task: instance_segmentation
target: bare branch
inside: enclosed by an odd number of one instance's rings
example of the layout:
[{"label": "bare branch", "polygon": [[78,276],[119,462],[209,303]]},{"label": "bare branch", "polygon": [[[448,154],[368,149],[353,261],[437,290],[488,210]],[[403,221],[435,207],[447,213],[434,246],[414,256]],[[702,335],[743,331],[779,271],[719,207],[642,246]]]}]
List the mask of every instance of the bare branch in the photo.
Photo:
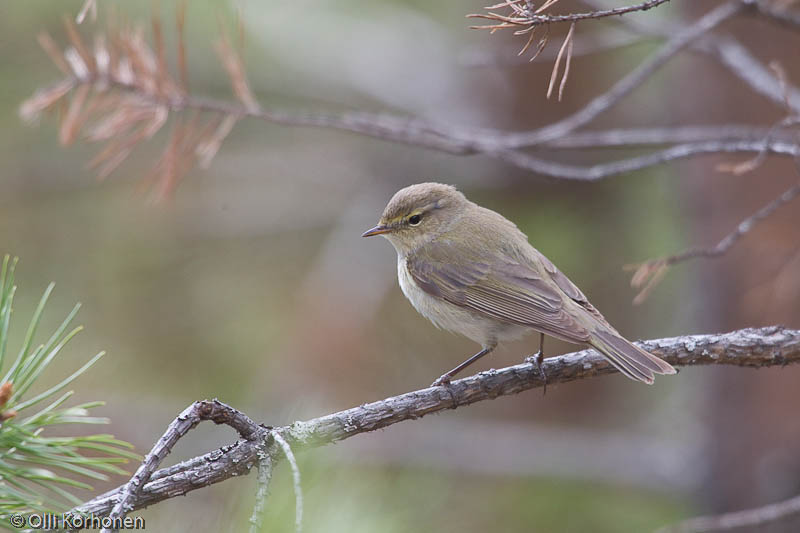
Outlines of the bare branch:
[{"label": "bare branch", "polygon": [[293,474],[293,485],[295,496],[296,507],[295,514],[295,529],[296,533],[301,533],[302,529],[303,507],[303,495],[301,485],[301,481],[299,468],[291,447],[287,441],[281,436],[280,432],[272,431],[271,435],[281,448],[289,463]]},{"label": "bare branch", "polygon": [[[356,112],[338,114],[324,113],[299,113],[261,108],[251,108],[242,104],[200,97],[177,95],[165,101],[139,94],[136,87],[106,79],[105,83],[133,93],[138,98],[157,106],[148,116],[157,116],[161,122],[167,117],[157,113],[157,109],[166,108],[173,112],[191,110],[218,113],[228,117],[216,129],[212,129],[194,149],[199,156],[202,165],[206,167],[237,119],[244,117],[255,118],[282,125],[292,126],[328,128],[461,155],[480,153],[547,176],[570,180],[593,181],[679,159],[710,153],[760,153],[765,147],[763,131],[757,128],[742,126],[699,127],[616,130],[575,134],[546,141],[545,147],[570,148],[592,146],[618,146],[624,144],[661,144],[719,137],[715,140],[677,145],[659,152],[620,161],[583,167],[567,165],[541,159],[527,153],[500,149],[483,151],[485,146],[491,143],[489,134],[483,137],[483,142],[477,145],[471,140],[448,135],[432,124],[420,119],[393,115]],[[62,97],[77,81],[60,83],[51,88],[38,91],[20,110],[28,118],[36,114],[29,107],[38,107],[40,102],[50,105],[53,100]],[[795,156],[800,155],[800,146],[790,141],[788,136],[769,143],[766,150],[771,154]],[[753,140],[729,141],[725,139],[749,139]],[[502,134],[497,139],[502,144]]]},{"label": "bare branch", "polygon": [[[751,89],[778,104],[783,104],[783,96],[780,84],[770,70],[751,54],[747,48],[734,39],[709,33],[690,44],[690,49],[704,53],[716,59],[735,76],[747,84]],[[648,22],[646,18],[636,17],[624,17],[617,20],[641,36],[669,38],[684,27],[682,23],[669,24],[662,20],[656,24]],[[795,112],[800,112],[800,89],[789,87],[789,100]],[[592,5],[603,5],[597,0],[586,0]],[[753,0],[743,0],[749,6],[753,5]],[[748,13],[757,13],[754,9]]]},{"label": "bare branch", "polygon": [[800,28],[800,11],[796,10],[791,10],[784,7],[775,7],[776,2],[771,2],[763,0],[751,0],[755,5],[758,13],[773,20],[781,23],[791,28],[796,29]]},{"label": "bare branch", "polygon": [[[138,33],[126,34],[113,41],[119,41],[129,61],[123,62],[119,56],[100,47],[97,54],[116,57],[116,64],[105,65],[90,54],[74,27],[69,26],[71,39],[78,53],[65,56],[73,62],[67,66],[71,75],[55,87],[61,89],[40,91],[22,105],[27,117],[35,118],[38,112],[51,106],[64,95],[63,88],[70,86],[91,86],[101,92],[111,88],[124,93],[114,97],[117,109],[125,113],[127,135],[118,134],[102,154],[100,172],[105,175],[123,161],[136,144],[160,128],[166,118],[158,111],[165,109],[176,112],[188,109],[213,112],[231,117],[225,124],[203,136],[182,136],[194,142],[173,143],[175,148],[165,153],[160,165],[162,190],[168,193],[182,173],[195,162],[199,146],[202,163],[207,164],[236,118],[253,117],[284,125],[331,128],[458,154],[484,153],[511,162],[529,160],[524,154],[515,156],[507,150],[541,143],[564,136],[589,122],[622,99],[661,65],[687,44],[738,12],[743,5],[738,1],[731,1],[711,11],[664,44],[661,49],[604,94],[594,99],[580,111],[556,123],[529,132],[513,133],[495,130],[469,129],[432,123],[418,118],[356,112],[339,114],[323,113],[297,113],[262,108],[253,100],[242,71],[228,47],[223,55],[227,70],[239,98],[244,100],[244,104],[214,100],[187,95],[181,88],[184,83],[176,81],[166,72],[158,67],[157,54],[148,47]],[[85,123],[87,118],[78,113],[80,106],[75,105],[75,120],[70,122],[64,139],[72,139],[77,132],[75,127]],[[48,45],[48,51],[63,68],[62,54]],[[146,125],[134,130],[136,122],[129,117],[136,117]],[[142,106],[150,107],[149,114],[141,115]],[[180,164],[168,165],[168,158],[176,159]],[[529,161],[522,168],[533,168],[535,164]]]},{"label": "bare branch", "polygon": [[[707,533],[745,528],[749,531],[761,530],[765,527],[778,524],[787,519],[800,515],[800,496],[796,496],[788,500],[756,508],[716,515],[693,518],[675,525],[669,526],[659,529],[656,533]],[[791,529],[779,529],[784,532]]]},{"label": "bare branch", "polygon": [[678,32],[658,50],[606,92],[596,97],[579,111],[553,124],[528,132],[501,135],[496,132],[490,135],[453,135],[466,140],[470,140],[476,149],[488,151],[500,149],[514,149],[539,144],[565,135],[590,122],[620,101],[632,91],[647,80],[654,72],[686,46],[723,22],[740,12],[744,6],[739,0],[732,0],[715,8],[689,26]]},{"label": "bare branch", "polygon": [[784,205],[790,202],[800,194],[800,181],[772,201],[738,224],[734,230],[713,246],[707,247],[693,247],[676,254],[661,258],[649,260],[637,265],[631,265],[626,268],[630,270],[635,269],[631,282],[632,287],[641,289],[634,299],[634,303],[638,304],[644,301],[649,293],[663,277],[668,268],[678,263],[697,258],[713,258],[721,256],[728,252],[741,238],[749,232],[760,222],[767,218]]},{"label": "bare branch", "polygon": [[739,175],[752,171],[760,166],[765,160],[768,153],[770,143],[779,129],[800,124],[800,116],[788,116],[775,124],[768,130],[764,138],[762,149],[753,157],[745,161],[737,163],[721,163],[717,166],[717,170],[724,172],[728,172]]},{"label": "bare branch", "polygon": [[[485,372],[453,382],[449,387],[434,387],[415,391],[310,420],[276,428],[277,432],[294,448],[317,447],[433,413],[503,396],[511,395],[542,386],[541,376],[535,364],[524,363],[514,366]],[[719,364],[757,368],[800,363],[800,331],[776,327],[766,327],[713,335],[694,335],[647,341],[638,344],[674,365],[681,366]],[[133,505],[137,509],[246,473],[258,462],[259,442],[243,439],[234,444],[173,466],[154,472]],[[594,350],[589,349],[547,359],[543,364],[549,385],[558,384],[615,373],[615,369]],[[74,512],[93,513],[98,516],[107,516],[125,488],[121,486],[76,508]]]},{"label": "bare branch", "polygon": [[[516,26],[538,26],[552,23],[569,22],[573,23],[581,20],[594,19],[616,16],[639,11],[646,11],[670,0],[648,0],[639,4],[585,13],[562,15],[552,15],[540,14],[541,8],[532,13],[523,8],[514,9],[514,16],[506,16],[491,12],[484,14],[469,14],[466,18],[478,18],[501,22],[507,24],[511,27]],[[510,0],[485,8],[489,10],[506,6],[511,8],[525,0]],[[489,26],[476,26],[475,29],[493,29]],[[542,7],[550,7],[546,5]]]},{"label": "bare branch", "polygon": [[[550,149],[601,148],[631,148],[640,146],[682,143],[745,141],[762,141],[772,128],[739,124],[728,124],[715,126],[693,125],[670,127],[657,127],[623,128],[572,133],[567,136],[547,142],[543,145]],[[772,137],[773,141],[791,144],[795,137],[778,131]]]},{"label": "bare branch", "polygon": [[487,154],[518,167],[536,172],[540,174],[566,180],[583,181],[597,181],[613,175],[622,174],[668,162],[698,155],[724,153],[759,153],[764,152],[795,157],[800,156],[800,145],[794,143],[770,142],[766,146],[763,140],[756,141],[714,141],[683,144],[645,155],[604,164],[596,164],[588,166],[580,166],[568,165],[538,158],[527,153],[511,151],[500,151]]},{"label": "bare branch", "polygon": [[256,500],[250,520],[250,533],[260,533],[262,530],[264,510],[266,506],[266,501],[272,476],[273,462],[271,455],[263,449],[259,451],[258,464],[258,487],[256,495]]},{"label": "bare branch", "polygon": [[[696,44],[695,48],[717,58],[722,65],[756,92],[783,106],[784,99],[779,80],[771,73],[769,69],[751,54],[748,49],[734,39],[709,35],[704,38]],[[788,99],[794,112],[800,112],[800,90],[791,86],[788,90]]]},{"label": "bare branch", "polygon": [[[266,429],[261,427],[244,414],[220,402],[214,401],[194,402],[185,409],[168,427],[163,436],[159,439],[130,480],[121,489],[117,500],[109,514],[113,522],[119,522],[129,512],[133,510],[144,486],[151,478],[153,473],[179,440],[202,421],[210,420],[218,424],[228,425],[237,430],[242,437],[248,441],[262,443],[267,433]],[[110,529],[104,528],[103,533],[110,533]]]},{"label": "bare branch", "polygon": [[[231,117],[224,122],[222,138],[228,133],[236,117],[253,117],[284,125],[332,128],[455,153],[475,153],[469,147],[471,142],[449,137],[422,120],[395,116],[364,113],[329,114],[323,113],[294,113],[259,108],[223,101],[180,95],[175,95],[166,101],[136,93],[137,87],[111,80],[103,82],[133,92],[140,98],[174,111],[195,110],[216,112]],[[486,154],[523,168],[550,176],[576,180],[596,180],[612,175],[636,170],[664,162],[698,154],[718,152],[760,152],[764,146],[762,141],[757,148],[753,142],[730,143],[712,141],[707,143],[676,146],[664,151],[618,162],[584,167],[569,166],[542,160],[524,153],[501,151]],[[609,133],[608,137],[616,137],[614,141],[603,140],[598,144],[611,145],[630,142],[637,138],[642,142],[672,142],[687,138],[708,138],[713,130],[724,138],[742,138],[762,134],[758,129],[732,131],[726,126],[717,129],[705,129],[700,136],[696,130],[656,130],[648,136],[643,136],[641,130],[630,130],[627,134]],[[202,163],[205,167],[221,142],[216,134],[201,144]],[[787,155],[798,155],[797,145],[781,142],[771,144],[768,149],[772,153]],[[40,91],[31,101],[39,101],[45,95],[54,93],[60,98],[73,84],[63,82],[49,90]],[[546,143],[555,147],[587,146],[585,140],[572,144],[570,136]],[[599,137],[607,134],[599,133],[576,134],[575,139]],[[33,114],[24,107],[26,115]],[[48,106],[52,98],[45,101]]]}]

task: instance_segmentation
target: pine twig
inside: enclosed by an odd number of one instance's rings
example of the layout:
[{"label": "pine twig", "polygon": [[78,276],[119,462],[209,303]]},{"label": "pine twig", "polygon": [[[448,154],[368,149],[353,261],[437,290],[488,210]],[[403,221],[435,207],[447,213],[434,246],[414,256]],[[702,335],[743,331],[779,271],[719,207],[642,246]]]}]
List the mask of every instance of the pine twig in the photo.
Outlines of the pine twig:
[{"label": "pine twig", "polygon": [[[400,422],[417,419],[429,414],[518,393],[544,386],[536,364],[525,363],[514,366],[483,372],[451,383],[450,387],[433,387],[410,392],[321,417],[273,429],[295,449],[324,446],[353,436],[387,427]],[[676,366],[720,364],[756,368],[800,363],[800,331],[774,326],[707,335],[692,335],[639,342],[640,346]],[[154,472],[131,504],[138,509],[181,494],[248,473],[258,461],[261,444],[254,440],[243,439],[232,445]],[[546,359],[543,364],[549,386],[616,373],[615,369],[598,353],[590,349]],[[120,487],[104,494],[76,508],[73,512],[104,516],[109,513],[124,489]]]},{"label": "pine twig", "polygon": [[[116,501],[108,516],[112,519],[112,523],[121,521],[127,513],[133,510],[144,486],[151,478],[153,473],[179,440],[202,421],[210,420],[217,424],[224,424],[234,428],[246,441],[262,443],[269,431],[254,422],[244,414],[216,400],[208,401],[195,402],[178,415],[168,427],[163,436],[159,439],[130,480],[123,486]],[[111,533],[112,529],[104,529],[102,533]]]}]

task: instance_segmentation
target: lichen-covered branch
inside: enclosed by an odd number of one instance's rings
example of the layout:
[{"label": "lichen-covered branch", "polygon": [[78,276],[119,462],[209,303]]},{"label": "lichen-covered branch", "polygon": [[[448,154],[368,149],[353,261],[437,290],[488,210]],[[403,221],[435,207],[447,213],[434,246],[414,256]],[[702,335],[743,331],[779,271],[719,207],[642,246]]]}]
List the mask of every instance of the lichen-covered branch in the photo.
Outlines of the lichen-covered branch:
[{"label": "lichen-covered branch", "polygon": [[[210,420],[217,424],[224,424],[236,429],[240,436],[247,441],[261,443],[264,447],[268,430],[254,422],[243,413],[220,402],[215,401],[195,402],[178,415],[168,427],[163,436],[159,439],[130,480],[122,487],[114,505],[109,514],[110,518],[114,521],[124,518],[127,513],[133,509],[145,483],[151,479],[153,473],[179,440],[202,421]],[[260,465],[266,469],[271,468],[271,461],[259,454]],[[101,533],[112,533],[118,530],[108,527]],[[261,476],[269,477],[266,471]]]},{"label": "lichen-covered branch", "polygon": [[[321,446],[444,410],[462,407],[477,402],[515,394],[544,385],[535,364],[524,363],[510,367],[482,372],[473,376],[454,381],[449,387],[432,387],[403,394],[306,421],[297,422],[273,429],[294,449]],[[641,346],[676,366],[721,364],[756,368],[800,363],[800,331],[775,326],[740,330],[722,334],[681,336],[640,342]],[[259,451],[264,449],[259,442],[242,439],[228,446],[153,473],[131,506],[137,509],[249,472],[259,461]],[[544,360],[543,364],[549,385],[591,378],[617,372],[614,368],[594,350],[588,349]],[[75,509],[79,512],[107,515],[122,494],[124,486],[103,494]]]}]

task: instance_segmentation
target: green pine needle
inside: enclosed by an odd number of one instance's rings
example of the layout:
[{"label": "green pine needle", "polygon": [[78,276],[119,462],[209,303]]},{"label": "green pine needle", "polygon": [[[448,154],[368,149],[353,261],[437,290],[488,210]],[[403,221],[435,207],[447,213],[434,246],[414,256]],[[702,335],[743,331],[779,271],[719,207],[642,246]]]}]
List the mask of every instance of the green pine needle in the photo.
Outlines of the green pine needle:
[{"label": "green pine needle", "polygon": [[[55,436],[59,426],[67,424],[108,424],[108,418],[90,416],[90,411],[104,403],[90,402],[71,406],[65,405],[74,392],[63,390],[96,363],[105,353],[98,353],[70,375],[43,391],[28,396],[29,390],[35,390],[37,381],[66,345],[83,327],[69,327],[80,306],[76,305],[50,337],[42,344],[36,345],[37,330],[54,286],[51,282],[45,291],[30,321],[18,355],[0,382],[0,527],[10,527],[9,516],[15,513],[57,512],[81,503],[71,490],[92,488],[84,480],[107,480],[108,476],[126,474],[118,465],[141,457],[130,451],[132,446],[107,434],[100,434],[71,437]],[[15,293],[14,276],[17,260],[5,255],[0,270],[0,373],[3,369],[8,345],[8,335]],[[43,402],[48,402],[37,410],[31,408]]]}]

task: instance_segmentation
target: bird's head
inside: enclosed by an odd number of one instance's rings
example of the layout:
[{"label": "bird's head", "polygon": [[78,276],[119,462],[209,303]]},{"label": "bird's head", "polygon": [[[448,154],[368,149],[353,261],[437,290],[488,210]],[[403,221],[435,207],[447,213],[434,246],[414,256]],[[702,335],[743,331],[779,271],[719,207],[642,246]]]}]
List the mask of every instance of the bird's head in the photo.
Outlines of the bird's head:
[{"label": "bird's head", "polygon": [[381,235],[387,238],[394,246],[399,254],[404,255],[438,236],[456,221],[468,202],[464,195],[450,185],[435,183],[423,183],[410,186],[400,190],[394,195],[385,208],[378,224],[364,233],[363,237]]}]

